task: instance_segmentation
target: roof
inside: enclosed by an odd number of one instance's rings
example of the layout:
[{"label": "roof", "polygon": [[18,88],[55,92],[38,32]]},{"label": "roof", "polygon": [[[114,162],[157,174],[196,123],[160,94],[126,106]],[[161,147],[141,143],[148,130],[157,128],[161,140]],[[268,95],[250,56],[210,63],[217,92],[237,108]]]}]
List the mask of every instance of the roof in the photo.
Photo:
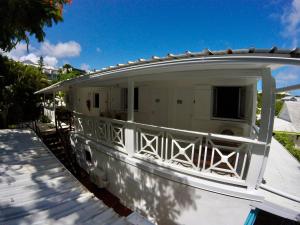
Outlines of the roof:
[{"label": "roof", "polygon": [[62,165],[43,144],[31,130],[0,130],[0,220],[0,224],[70,224],[117,224],[121,225],[130,224],[137,224],[133,221],[142,220],[141,224],[151,224],[144,220],[136,213],[132,214],[127,217],[121,217],[108,207],[91,193],[69,172]]},{"label": "roof", "polygon": [[274,131],[291,132],[293,133],[297,132],[297,131],[291,122],[290,122],[286,120],[280,119],[282,118],[275,117],[274,120],[274,124],[273,129]]},{"label": "roof", "polygon": [[257,205],[254,205],[262,209],[280,216],[293,220],[300,221],[300,199],[300,174],[299,172],[300,164],[276,139],[272,138],[268,160],[265,171],[264,176],[265,183],[260,186],[262,187],[257,190],[265,197],[264,202]]},{"label": "roof", "polygon": [[249,48],[245,49],[238,49],[236,50],[230,49],[218,51],[213,51],[206,49],[200,52],[193,52],[187,51],[182,54],[174,54],[170,53],[163,57],[153,56],[149,59],[145,59],[141,58],[134,61],[129,61],[123,64],[119,64],[103,68],[99,71],[85,75],[80,76],[72,79],[60,82],[36,92],[37,93],[42,93],[51,90],[60,89],[58,88],[71,83],[69,82],[75,80],[80,81],[94,77],[104,75],[111,73],[123,71],[131,69],[140,69],[147,66],[149,67],[160,66],[188,63],[200,63],[204,64],[209,63],[217,63],[221,64],[233,62],[238,63],[246,63],[251,64],[260,63],[264,65],[271,65],[276,64],[283,65],[285,64],[300,65],[300,48],[290,49],[282,49],[275,47],[268,49]]},{"label": "roof", "polygon": [[[300,132],[300,102],[298,101],[285,101],[281,110],[279,113],[278,118],[286,121],[291,123],[291,125],[295,128],[295,132]],[[276,119],[274,125],[274,130],[281,131],[281,127],[278,127],[278,124],[276,124]]]},{"label": "roof", "polygon": [[294,96],[286,96],[280,99],[283,101],[298,101],[298,99]]}]

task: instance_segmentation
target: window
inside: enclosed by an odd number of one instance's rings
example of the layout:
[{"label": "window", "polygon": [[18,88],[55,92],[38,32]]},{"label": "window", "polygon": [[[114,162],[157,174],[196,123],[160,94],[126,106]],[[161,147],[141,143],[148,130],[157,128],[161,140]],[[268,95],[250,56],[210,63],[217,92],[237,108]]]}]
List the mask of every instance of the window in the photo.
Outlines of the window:
[{"label": "window", "polygon": [[[123,88],[122,91],[122,105],[124,110],[127,110],[128,106],[128,88]],[[139,90],[138,88],[134,88],[134,110],[137,111],[139,110]]]},{"label": "window", "polygon": [[213,88],[213,117],[217,118],[238,119],[245,119],[245,87],[231,87],[219,86]]},{"label": "window", "polygon": [[100,104],[100,98],[99,93],[94,93],[94,97],[93,106],[95,108],[99,108]]}]

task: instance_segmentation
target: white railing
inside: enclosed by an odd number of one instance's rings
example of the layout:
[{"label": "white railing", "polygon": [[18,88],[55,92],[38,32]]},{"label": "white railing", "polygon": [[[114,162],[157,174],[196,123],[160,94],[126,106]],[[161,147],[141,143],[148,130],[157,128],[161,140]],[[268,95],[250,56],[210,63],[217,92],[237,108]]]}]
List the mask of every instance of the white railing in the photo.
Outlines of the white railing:
[{"label": "white railing", "polygon": [[90,117],[79,114],[76,114],[74,121],[75,131],[84,135],[96,141],[114,148],[120,151],[125,152],[125,126],[126,122],[118,120],[116,120],[100,117]]},{"label": "white railing", "polygon": [[250,139],[248,143],[246,138],[229,137],[224,135],[213,135],[205,133],[180,130],[168,128],[163,128],[151,125],[137,124],[136,122],[136,139],[135,152],[138,156],[152,160],[156,160],[164,163],[192,169],[201,172],[211,173],[233,177],[240,179],[245,179],[245,173],[251,157],[251,148],[254,143]]},{"label": "white railing", "polygon": [[[170,167],[176,170],[185,171],[194,175],[203,175],[232,178],[242,181],[249,180],[247,176],[249,168],[255,168],[256,164],[251,162],[252,154],[260,155],[265,143],[248,138],[198,132],[161,127],[100,117],[91,117],[75,114],[75,131],[100,143],[106,145],[123,152],[128,153],[128,157],[136,157],[154,163]],[[251,174],[251,179],[257,175],[256,172]]]}]

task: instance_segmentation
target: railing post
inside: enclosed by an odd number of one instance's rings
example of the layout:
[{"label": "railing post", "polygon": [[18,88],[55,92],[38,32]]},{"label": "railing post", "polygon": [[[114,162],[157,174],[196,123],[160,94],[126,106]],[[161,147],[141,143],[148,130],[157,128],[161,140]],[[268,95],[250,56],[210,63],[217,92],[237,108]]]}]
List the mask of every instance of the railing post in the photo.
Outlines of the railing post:
[{"label": "railing post", "polygon": [[126,151],[131,158],[134,155],[135,151],[135,128],[133,123],[129,122],[127,124],[126,122],[125,133],[125,147]]},{"label": "railing post", "polygon": [[254,189],[257,187],[259,175],[260,175],[261,168],[264,160],[264,154],[266,146],[263,144],[253,144],[251,151],[251,157],[250,162],[247,173],[246,180],[247,188],[250,189]]},{"label": "railing post", "polygon": [[125,129],[125,148],[129,156],[133,157],[135,150],[135,130],[134,126],[131,122],[135,121],[134,120],[134,81],[130,79],[128,81],[128,93],[127,100],[128,98],[127,113],[127,121]]}]

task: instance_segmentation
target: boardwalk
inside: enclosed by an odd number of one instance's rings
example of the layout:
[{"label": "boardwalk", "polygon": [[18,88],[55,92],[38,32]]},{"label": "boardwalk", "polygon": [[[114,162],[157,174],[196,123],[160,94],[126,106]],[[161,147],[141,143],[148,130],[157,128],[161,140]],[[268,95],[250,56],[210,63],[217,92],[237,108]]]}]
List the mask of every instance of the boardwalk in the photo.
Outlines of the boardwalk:
[{"label": "boardwalk", "polygon": [[[133,219],[139,216],[135,213],[126,218],[121,217],[99,200],[74,178],[41,142],[31,130],[0,130],[0,224],[6,225],[21,224],[124,224],[138,224]],[[151,224],[146,221],[140,221],[140,224]]]}]

